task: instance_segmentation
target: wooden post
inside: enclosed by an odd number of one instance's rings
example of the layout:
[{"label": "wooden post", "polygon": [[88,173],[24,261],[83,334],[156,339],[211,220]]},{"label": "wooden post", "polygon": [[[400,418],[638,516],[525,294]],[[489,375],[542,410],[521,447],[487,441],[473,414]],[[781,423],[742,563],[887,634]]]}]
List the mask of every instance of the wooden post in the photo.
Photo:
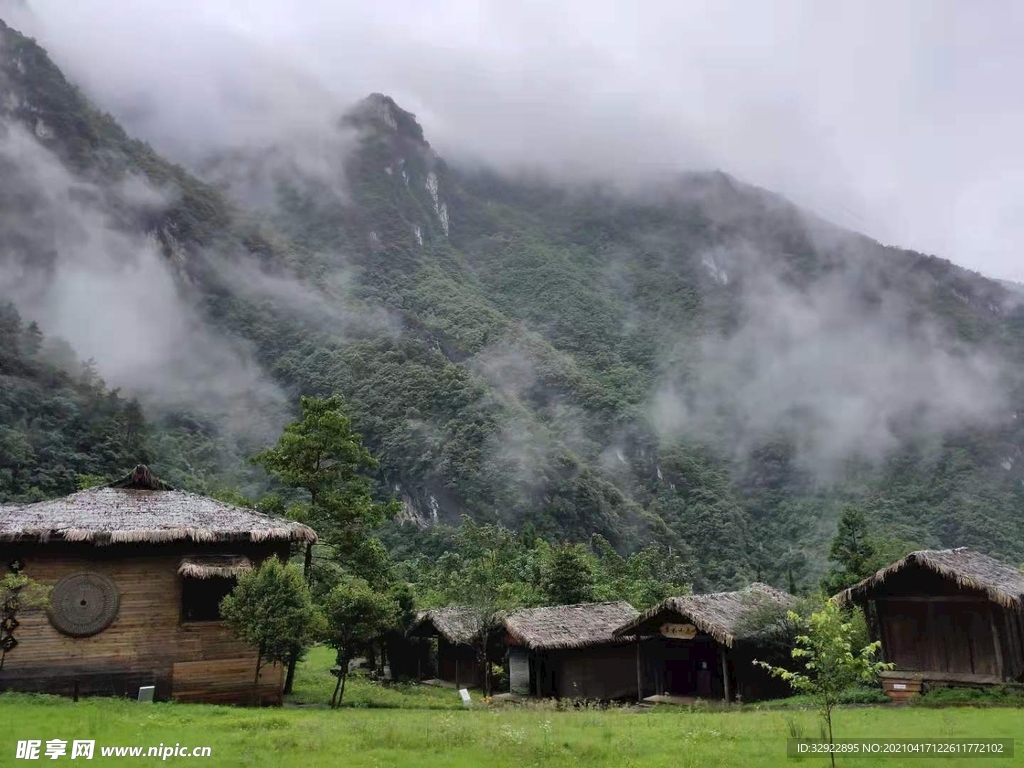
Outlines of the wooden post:
[{"label": "wooden post", "polygon": [[637,680],[638,688],[637,700],[639,704],[643,699],[643,682],[642,675],[641,652],[641,642],[638,636],[636,647]]},{"label": "wooden post", "polygon": [[1003,656],[997,624],[995,618],[995,612],[999,609],[990,608],[989,613],[990,623],[992,631],[995,651],[996,673],[1002,683],[1004,674],[1004,665]]},{"label": "wooden post", "polygon": [[723,677],[724,691],[724,699],[727,704],[730,702],[730,688],[726,652],[726,647],[722,644],[720,648],[721,664]]}]

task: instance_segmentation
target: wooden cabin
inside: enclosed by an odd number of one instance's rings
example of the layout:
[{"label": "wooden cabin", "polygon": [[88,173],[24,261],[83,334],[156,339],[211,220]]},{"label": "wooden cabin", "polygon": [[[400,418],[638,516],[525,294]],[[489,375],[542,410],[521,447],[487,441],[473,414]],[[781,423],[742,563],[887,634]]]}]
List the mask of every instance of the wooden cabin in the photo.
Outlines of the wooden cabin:
[{"label": "wooden cabin", "polygon": [[471,607],[444,607],[420,612],[415,623],[407,633],[410,638],[436,638],[437,643],[435,672],[437,680],[463,688],[480,687],[484,680],[484,668],[477,651],[477,641],[486,624],[485,618],[479,610]]},{"label": "wooden cabin", "polygon": [[638,696],[656,701],[676,701],[680,703],[697,700],[749,701],[790,695],[789,686],[752,662],[756,659],[779,665],[789,659],[789,649],[782,627],[786,611],[794,607],[796,598],[765,585],[756,583],[740,591],[712,593],[669,598],[616,629],[616,637],[634,636],[641,669],[637,675],[644,689]]},{"label": "wooden cabin", "polygon": [[[20,572],[49,589],[49,605],[44,608],[21,610],[16,597],[3,606],[0,646],[4,653],[0,689],[75,695],[111,695],[136,697],[140,686],[155,686],[155,698],[210,702],[254,701],[256,652],[232,636],[219,617],[219,601],[232,590],[238,576],[273,554],[287,560],[292,543],[314,543],[317,535],[307,526],[172,489],[141,465],[122,481],[53,500],[0,508],[0,568]],[[260,672],[259,701],[280,702],[284,671],[275,664]]]},{"label": "wooden cabin", "polygon": [[614,630],[638,615],[636,610],[627,602],[602,602],[515,610],[497,617],[497,632],[502,634],[506,645],[510,693],[546,697],[603,700],[634,699],[637,694],[637,657],[632,638],[615,637]]},{"label": "wooden cabin", "polygon": [[898,701],[917,694],[930,685],[985,685],[1024,681],[1024,574],[1019,569],[978,552],[963,548],[947,550],[922,550],[910,554],[833,597],[839,606],[859,605],[865,612],[873,640],[881,640],[883,659],[896,665],[894,669],[882,674],[883,688],[890,697]]}]

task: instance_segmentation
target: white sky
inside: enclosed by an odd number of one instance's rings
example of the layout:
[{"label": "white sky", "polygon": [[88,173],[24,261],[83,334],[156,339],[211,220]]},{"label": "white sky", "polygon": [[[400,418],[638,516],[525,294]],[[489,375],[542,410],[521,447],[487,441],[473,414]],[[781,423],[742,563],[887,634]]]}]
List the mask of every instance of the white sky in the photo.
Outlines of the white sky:
[{"label": "white sky", "polygon": [[[332,0],[29,0],[38,18],[24,23],[69,74],[132,129],[166,151],[185,154],[320,120],[335,95],[339,104],[381,90],[418,115],[429,139],[448,159],[481,158],[505,168],[536,164],[553,172],[635,178],[679,168],[719,167],[747,181],[777,190],[826,217],[890,243],[938,254],[991,276],[1024,281],[1024,44],[1024,4],[1015,0],[847,0],[843,2],[726,0],[673,2],[401,0],[355,3]],[[254,105],[272,109],[257,118]]]}]

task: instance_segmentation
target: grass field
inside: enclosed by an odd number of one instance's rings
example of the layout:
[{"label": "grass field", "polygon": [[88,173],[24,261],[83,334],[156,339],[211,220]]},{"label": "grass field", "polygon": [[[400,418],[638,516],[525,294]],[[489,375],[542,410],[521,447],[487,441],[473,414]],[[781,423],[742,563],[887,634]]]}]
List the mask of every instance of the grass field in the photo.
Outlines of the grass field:
[{"label": "grass field", "polygon": [[[141,705],[121,700],[93,699],[73,703],[65,699],[14,694],[0,694],[0,765],[35,764],[14,758],[18,739],[95,739],[97,752],[90,764],[158,765],[159,758],[103,758],[99,747],[178,745],[211,747],[210,758],[168,757],[165,763],[237,766],[494,766],[499,767],[558,766],[659,767],[737,766],[748,767],[786,765],[785,744],[792,731],[807,738],[820,732],[813,710],[736,708],[732,711],[694,711],[662,706],[649,711],[609,710],[558,711],[550,705],[461,708],[456,691],[418,686],[383,687],[366,680],[352,680],[346,697],[351,706],[334,712],[318,706],[328,701],[333,680],[325,671],[326,652],[315,651],[300,669],[294,706],[259,710],[212,706],[168,704]],[[845,708],[836,714],[837,737],[878,738],[1010,738],[1024,735],[1024,710],[1012,708],[935,708],[882,706]],[[921,766],[921,758],[878,759],[839,759],[840,766]],[[1017,758],[985,760],[982,765],[1024,765],[1024,746]],[[943,766],[978,765],[977,758],[942,759]],[[825,759],[792,761],[803,766],[828,765]],[[44,763],[58,765],[71,759],[66,756]]]}]

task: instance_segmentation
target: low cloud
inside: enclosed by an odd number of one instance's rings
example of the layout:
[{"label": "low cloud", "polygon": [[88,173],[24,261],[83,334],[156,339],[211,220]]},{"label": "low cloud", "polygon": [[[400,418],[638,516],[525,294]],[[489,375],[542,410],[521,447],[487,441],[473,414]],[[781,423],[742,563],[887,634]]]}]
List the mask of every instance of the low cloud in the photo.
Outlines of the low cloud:
[{"label": "low cloud", "polygon": [[[724,443],[741,457],[766,439],[782,436],[796,440],[799,461],[820,476],[831,476],[851,457],[878,461],[910,434],[935,436],[966,426],[991,425],[1009,419],[1004,365],[997,357],[976,349],[966,351],[935,325],[914,318],[913,308],[889,291],[867,298],[850,272],[840,271],[799,289],[766,271],[747,270],[741,289],[739,322],[735,330],[705,336],[685,367],[666,372],[652,398],[649,417],[665,438],[695,437]],[[721,251],[713,256],[714,263],[724,261]],[[747,253],[741,262],[751,264]]]},{"label": "low cloud", "polygon": [[152,409],[186,408],[214,419],[232,433],[263,438],[275,435],[287,416],[287,402],[283,392],[262,373],[247,345],[213,330],[202,319],[202,312],[182,292],[175,272],[155,239],[120,229],[103,206],[111,193],[139,209],[157,206],[168,197],[138,178],[129,177],[111,192],[73,177],[54,155],[18,126],[0,122],[0,165],[4,170],[4,194],[10,204],[0,206],[0,294],[14,301],[24,316],[38,322],[45,333],[67,339],[82,358],[93,358],[106,382],[141,398]]}]

